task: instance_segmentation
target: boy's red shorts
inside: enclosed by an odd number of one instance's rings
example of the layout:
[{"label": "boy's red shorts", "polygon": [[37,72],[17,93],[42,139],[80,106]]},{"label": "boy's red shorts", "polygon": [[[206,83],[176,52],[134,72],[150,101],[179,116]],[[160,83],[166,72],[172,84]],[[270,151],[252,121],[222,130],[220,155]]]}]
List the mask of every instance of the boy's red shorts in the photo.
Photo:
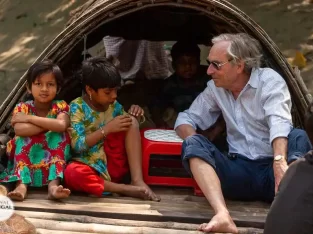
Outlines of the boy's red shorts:
[{"label": "boy's red shorts", "polygon": [[[64,172],[64,179],[66,187],[73,191],[78,191],[87,193],[95,195],[101,197],[104,191],[105,180],[101,177],[97,171],[91,167],[83,163],[74,161],[68,164]],[[104,150],[106,154],[107,160],[107,165],[108,171],[111,177],[111,181],[116,183],[121,181],[121,180],[129,171],[127,156],[125,146],[125,132],[121,132],[117,133],[113,133],[108,135],[104,142]]]}]

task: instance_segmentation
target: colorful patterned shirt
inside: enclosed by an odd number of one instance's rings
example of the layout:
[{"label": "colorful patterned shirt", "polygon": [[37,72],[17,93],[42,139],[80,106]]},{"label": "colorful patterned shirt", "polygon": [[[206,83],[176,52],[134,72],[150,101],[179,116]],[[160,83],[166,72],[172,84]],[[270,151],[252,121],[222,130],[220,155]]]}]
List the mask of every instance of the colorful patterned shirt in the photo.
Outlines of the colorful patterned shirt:
[{"label": "colorful patterned shirt", "polygon": [[94,110],[84,101],[81,96],[70,103],[70,111],[71,127],[70,129],[71,143],[73,151],[73,156],[72,160],[81,162],[87,164],[93,168],[103,176],[105,180],[111,180],[110,176],[107,170],[107,164],[106,155],[104,151],[103,144],[103,140],[101,140],[96,144],[90,148],[86,143],[86,136],[96,131],[117,116],[125,114],[125,112],[121,104],[116,101],[104,112],[99,112]]}]

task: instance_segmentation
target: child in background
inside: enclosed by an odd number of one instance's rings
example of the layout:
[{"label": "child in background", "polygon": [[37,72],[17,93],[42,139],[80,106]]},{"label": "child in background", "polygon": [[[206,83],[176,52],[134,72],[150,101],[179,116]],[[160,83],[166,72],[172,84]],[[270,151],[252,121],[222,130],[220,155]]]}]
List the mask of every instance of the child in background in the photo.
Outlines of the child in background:
[{"label": "child in background", "polygon": [[158,128],[159,127],[166,127],[173,128],[178,113],[188,109],[196,97],[204,90],[209,79],[205,76],[199,74],[200,62],[200,49],[197,44],[190,42],[178,41],[173,46],[171,52],[173,70],[174,68],[175,72],[166,81],[163,89],[160,95],[152,106],[152,117]]},{"label": "child in background", "polygon": [[[70,112],[71,124],[70,133],[72,141],[73,155],[72,162],[69,163],[65,170],[65,180],[66,184],[71,190],[79,191],[98,196],[108,193],[117,193],[128,196],[158,201],[160,200],[143,181],[142,172],[142,165],[141,142],[138,122],[136,118],[140,119],[144,114],[142,109],[138,106],[132,105],[128,113],[126,113],[121,105],[116,101],[117,95],[117,89],[121,83],[121,77],[114,65],[105,58],[99,57],[90,58],[82,64],[82,81],[85,91],[84,95],[72,101],[70,105]],[[130,172],[131,178],[131,185],[126,185],[121,183],[125,176]]]},{"label": "child in background", "polygon": [[55,100],[58,90],[60,89],[63,78],[60,68],[49,60],[32,64],[27,73],[27,89],[34,99],[29,101],[18,103],[13,112],[11,123],[15,131],[15,137],[7,143],[8,167],[0,176],[0,183],[16,182],[16,188],[6,195],[13,200],[24,200],[26,196],[28,186],[41,187],[48,184],[48,199],[61,199],[69,196],[70,190],[64,188],[60,183],[62,178],[66,160],[68,160],[70,155],[70,139],[66,130],[70,126],[69,111],[69,107],[65,101],[59,100]]}]

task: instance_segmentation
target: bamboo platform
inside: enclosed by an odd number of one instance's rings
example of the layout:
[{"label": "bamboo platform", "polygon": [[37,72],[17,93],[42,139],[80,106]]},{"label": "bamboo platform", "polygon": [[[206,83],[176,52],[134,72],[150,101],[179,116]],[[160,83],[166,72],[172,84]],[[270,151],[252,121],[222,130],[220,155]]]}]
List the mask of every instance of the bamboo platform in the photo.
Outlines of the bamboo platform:
[{"label": "bamboo platform", "polygon": [[[14,202],[16,213],[22,215],[29,221],[35,225],[37,229],[37,233],[46,234],[55,234],[62,233],[66,234],[85,233],[112,233],[127,234],[131,233],[166,234],[189,234],[202,233],[196,230],[200,223],[207,222],[213,215],[213,211],[204,197],[197,197],[192,195],[192,191],[187,189],[163,188],[153,188],[162,198],[161,202],[144,201],[127,197],[114,196],[110,196],[99,198],[92,197],[81,194],[73,194],[67,199],[60,201],[53,201],[47,200],[46,190],[30,190],[27,199],[22,202]],[[234,220],[242,234],[259,234],[263,233],[265,219],[269,208],[269,204],[258,202],[243,202],[227,201],[227,205]]]}]

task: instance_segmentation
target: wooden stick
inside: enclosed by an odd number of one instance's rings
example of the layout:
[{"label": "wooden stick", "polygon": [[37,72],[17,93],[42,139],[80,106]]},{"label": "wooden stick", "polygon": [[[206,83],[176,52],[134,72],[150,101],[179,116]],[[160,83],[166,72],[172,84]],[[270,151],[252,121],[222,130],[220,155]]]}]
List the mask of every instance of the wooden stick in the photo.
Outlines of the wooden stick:
[{"label": "wooden stick", "polygon": [[16,213],[22,215],[27,218],[31,218],[48,220],[61,221],[71,222],[88,223],[93,223],[110,225],[123,226],[143,227],[143,226],[147,227],[158,228],[172,229],[191,230],[196,230],[199,225],[197,224],[180,223],[174,222],[161,222],[141,221],[137,221],[120,219],[98,218],[89,216],[81,215],[74,215],[60,214],[52,213],[38,212],[20,211],[16,211]]},{"label": "wooden stick", "polygon": [[[98,224],[85,224],[74,222],[64,222],[45,220],[44,222],[42,219],[26,218],[26,219],[34,224],[38,230],[48,229],[49,230],[55,230],[51,232],[46,231],[41,234],[56,233],[55,231],[62,231],[58,233],[71,234],[82,233],[86,233],[117,234],[138,234],[142,233],[149,234],[199,234],[204,232],[194,231],[171,229],[144,227],[119,226]],[[240,234],[259,234],[263,233],[262,230],[249,230],[240,228]]]},{"label": "wooden stick", "polygon": [[117,233],[120,234],[131,234],[135,233],[156,234],[198,234],[202,232],[194,231],[181,230],[167,229],[159,228],[141,227],[119,226],[99,224],[86,224],[74,222],[63,222],[46,220],[30,218],[25,218],[32,223],[38,228],[52,230],[66,231],[77,232],[90,233],[113,234]]},{"label": "wooden stick", "polygon": [[[298,67],[294,67],[295,79],[297,81],[302,92],[302,93],[306,99],[306,100],[303,101],[306,102],[311,102],[312,100],[312,96],[309,92],[306,85],[305,84],[302,77],[301,76],[301,72]],[[308,106],[304,106],[305,109]]]}]

